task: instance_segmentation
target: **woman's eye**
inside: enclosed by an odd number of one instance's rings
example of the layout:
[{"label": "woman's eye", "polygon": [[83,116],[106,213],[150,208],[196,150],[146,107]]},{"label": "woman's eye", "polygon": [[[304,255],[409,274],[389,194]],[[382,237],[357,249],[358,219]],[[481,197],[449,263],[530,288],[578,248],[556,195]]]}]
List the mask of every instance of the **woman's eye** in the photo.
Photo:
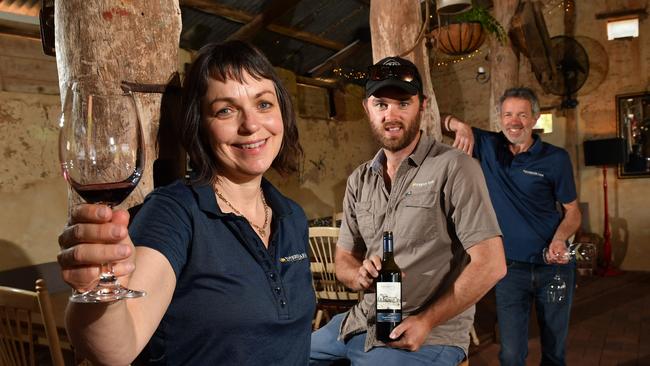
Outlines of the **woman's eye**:
[{"label": "woman's eye", "polygon": [[232,113],[232,110],[229,108],[223,108],[216,111],[215,116],[219,117],[223,117],[227,116]]},{"label": "woman's eye", "polygon": [[269,102],[263,101],[259,103],[259,108],[265,110],[263,109],[268,109],[272,107],[272,104]]}]

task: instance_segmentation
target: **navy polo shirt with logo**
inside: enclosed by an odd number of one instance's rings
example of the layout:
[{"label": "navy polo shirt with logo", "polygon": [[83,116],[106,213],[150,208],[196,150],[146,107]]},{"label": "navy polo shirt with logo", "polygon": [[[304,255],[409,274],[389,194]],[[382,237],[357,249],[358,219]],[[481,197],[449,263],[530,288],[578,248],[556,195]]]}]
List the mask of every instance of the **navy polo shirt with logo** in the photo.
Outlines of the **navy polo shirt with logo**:
[{"label": "navy polo shirt with logo", "polygon": [[532,146],[525,152],[514,155],[509,149],[509,142],[503,133],[496,133],[472,128],[475,140],[474,155],[480,162],[486,181],[492,202],[503,236],[506,258],[512,260],[533,263],[543,263],[542,250],[549,245],[562,218],[562,213],[558,210],[557,202],[566,204],[574,201],[577,197],[571,162],[567,152],[563,149],[542,141],[538,135],[534,134]]},{"label": "navy polo shirt with logo", "polygon": [[148,364],[167,365],[307,365],[309,357],[311,322],[315,308],[315,296],[313,291],[308,254],[308,228],[304,212],[296,203],[283,196],[267,181],[263,179],[262,186],[267,202],[273,211],[272,235],[267,249],[245,219],[230,213],[223,213],[218,206],[211,185],[190,185],[180,181],[156,190],[149,195],[130,227],[131,238],[137,246],[145,246],[157,250],[167,258],[175,273],[177,281],[172,300],[157,329],[139,360]]}]

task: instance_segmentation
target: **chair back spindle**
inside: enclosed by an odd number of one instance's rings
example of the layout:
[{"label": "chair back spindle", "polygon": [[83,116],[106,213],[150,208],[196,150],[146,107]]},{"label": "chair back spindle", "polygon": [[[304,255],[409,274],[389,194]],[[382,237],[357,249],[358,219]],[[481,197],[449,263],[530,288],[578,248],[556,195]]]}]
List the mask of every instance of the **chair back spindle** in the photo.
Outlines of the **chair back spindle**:
[{"label": "chair back spindle", "polygon": [[330,318],[329,313],[331,311],[339,312],[347,309],[359,301],[360,297],[359,292],[351,290],[346,287],[336,279],[335,253],[339,232],[339,228],[335,227],[310,227],[309,232],[310,255],[313,287],[318,301],[318,306],[319,310],[316,317],[314,328],[318,328],[324,314],[326,320]]},{"label": "chair back spindle", "polygon": [[37,279],[36,284],[36,292],[8,287],[0,286],[0,365],[7,366],[32,366],[36,365],[35,347],[38,343],[39,338],[38,331],[40,324],[35,324],[34,320],[39,318],[43,326],[46,340],[50,351],[53,366],[64,366],[64,362],[48,291],[44,279]]}]

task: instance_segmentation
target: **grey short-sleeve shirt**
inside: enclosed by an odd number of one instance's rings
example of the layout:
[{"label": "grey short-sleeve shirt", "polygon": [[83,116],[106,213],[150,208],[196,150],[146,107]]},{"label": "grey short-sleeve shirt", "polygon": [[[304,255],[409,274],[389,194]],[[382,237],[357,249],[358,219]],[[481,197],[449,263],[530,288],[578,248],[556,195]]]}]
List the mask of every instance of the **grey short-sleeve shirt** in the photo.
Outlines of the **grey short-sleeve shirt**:
[{"label": "grey short-sleeve shirt", "polygon": [[[343,206],[344,216],[337,245],[347,250],[365,254],[366,258],[372,255],[382,256],[382,231],[394,231],[395,260],[404,273],[402,288],[403,311],[406,315],[418,312],[444,293],[463,269],[467,259],[466,250],[479,242],[501,234],[486,186],[483,174],[477,161],[457,150],[422,135],[416,149],[399,167],[390,191],[386,188],[383,178],[384,153],[381,149],[373,160],[363,164],[352,173],[348,180]],[[467,352],[469,342],[469,332],[473,321],[474,306],[433,329],[424,344],[441,344],[459,346]],[[341,338],[367,330],[366,350],[381,344],[374,338],[375,308],[375,293],[366,293],[362,301],[353,308],[342,325]]]}]

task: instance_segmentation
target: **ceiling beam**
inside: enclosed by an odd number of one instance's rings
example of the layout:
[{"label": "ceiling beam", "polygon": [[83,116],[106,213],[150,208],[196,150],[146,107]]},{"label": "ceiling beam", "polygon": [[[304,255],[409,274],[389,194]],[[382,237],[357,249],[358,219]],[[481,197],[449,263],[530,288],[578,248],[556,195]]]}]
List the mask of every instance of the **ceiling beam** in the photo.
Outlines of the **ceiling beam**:
[{"label": "ceiling beam", "polygon": [[38,16],[32,16],[19,13],[14,13],[2,11],[2,6],[0,6],[0,33],[40,39],[40,32]]},{"label": "ceiling beam", "polygon": [[330,70],[331,68],[339,65],[341,60],[350,56],[358,50],[363,44],[360,40],[356,40],[350,44],[318,65],[309,70],[308,73],[311,77],[317,77]]},{"label": "ceiling beam", "polygon": [[36,39],[40,40],[41,36],[40,33],[40,29],[36,28],[37,29],[20,28],[13,26],[8,26],[5,24],[0,23],[0,34],[5,34],[24,37]]},{"label": "ceiling beam", "polygon": [[[180,0],[180,5],[192,8],[230,20],[234,22],[245,24],[252,22],[255,18],[255,16],[243,11],[227,6],[222,5],[210,0]],[[312,33],[302,31],[292,28],[271,23],[266,25],[266,29],[272,32],[325,48],[338,51],[346,47],[344,44],[321,37]]]},{"label": "ceiling beam", "polygon": [[250,21],[236,31],[227,38],[229,40],[233,40],[235,39],[245,41],[249,41],[261,30],[265,28],[281,16],[290,9],[294,8],[295,6],[300,0],[270,0],[267,4],[263,12],[257,15]]}]

